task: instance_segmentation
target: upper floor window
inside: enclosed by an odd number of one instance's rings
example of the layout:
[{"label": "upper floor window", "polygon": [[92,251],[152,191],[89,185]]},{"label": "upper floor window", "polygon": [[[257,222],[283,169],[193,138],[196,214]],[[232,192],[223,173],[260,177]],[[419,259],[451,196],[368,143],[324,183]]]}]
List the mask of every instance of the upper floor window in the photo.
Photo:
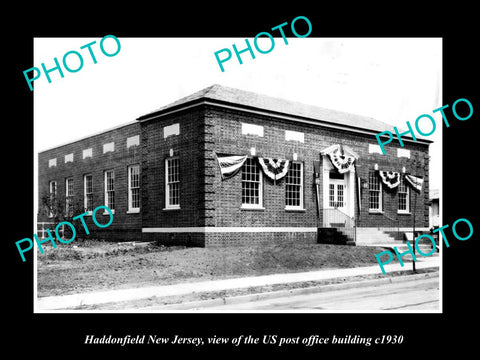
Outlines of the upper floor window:
[{"label": "upper floor window", "polygon": [[73,153],[69,153],[71,154],[66,154],[64,158],[64,162],[66,163],[71,162],[73,162]]},{"label": "upper floor window", "polygon": [[92,148],[87,148],[89,149],[85,149],[82,151],[82,155],[83,159],[90,157],[92,157]]},{"label": "upper floor window", "polygon": [[245,135],[249,134],[254,135],[256,135],[262,137],[264,136],[264,130],[263,126],[246,123],[243,123],[241,124],[242,128],[242,134]]},{"label": "upper floor window", "polygon": [[179,135],[180,133],[179,123],[176,123],[171,125],[163,127],[163,133],[164,138],[166,138],[173,135]]},{"label": "upper floor window", "polygon": [[110,142],[110,143],[103,144],[103,153],[112,152],[114,151],[114,142]]},{"label": "upper floor window", "polygon": [[128,148],[132,146],[138,146],[140,142],[139,134],[134,136],[130,137],[127,138],[126,143],[127,148]]},{"label": "upper floor window", "polygon": [[302,132],[293,131],[289,130],[285,130],[285,140],[288,141],[297,141],[303,143],[304,143],[304,133]]}]

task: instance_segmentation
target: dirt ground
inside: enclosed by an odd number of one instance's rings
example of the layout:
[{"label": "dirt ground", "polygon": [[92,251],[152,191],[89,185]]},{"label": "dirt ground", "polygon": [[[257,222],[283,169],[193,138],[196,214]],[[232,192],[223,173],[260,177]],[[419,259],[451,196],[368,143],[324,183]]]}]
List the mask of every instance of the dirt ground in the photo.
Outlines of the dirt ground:
[{"label": "dirt ground", "polygon": [[77,243],[46,249],[44,254],[37,253],[37,285],[38,297],[102,290],[107,290],[208,280],[291,272],[338,268],[347,268],[377,264],[375,255],[385,249],[376,247],[363,247],[317,244],[296,244],[292,243],[251,246],[199,248],[171,247],[157,246],[150,244],[87,242]]}]

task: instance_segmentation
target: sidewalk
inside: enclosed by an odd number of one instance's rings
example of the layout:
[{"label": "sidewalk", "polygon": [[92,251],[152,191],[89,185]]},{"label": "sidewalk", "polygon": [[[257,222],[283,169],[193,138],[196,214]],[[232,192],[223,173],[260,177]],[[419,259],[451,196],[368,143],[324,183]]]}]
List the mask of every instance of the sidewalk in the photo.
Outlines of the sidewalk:
[{"label": "sidewalk", "polygon": [[[35,312],[49,312],[53,310],[67,309],[83,305],[91,305],[143,299],[154,297],[176,296],[203,292],[231,290],[235,289],[288,283],[324,280],[341,277],[350,277],[364,275],[381,274],[381,270],[378,264],[372,266],[355,268],[323,270],[295,273],[277,274],[229,279],[177,284],[105,291],[38,298],[35,304]],[[440,258],[436,256],[419,259],[415,264],[417,269],[422,269],[440,267]],[[412,264],[407,262],[403,268],[398,264],[385,265],[386,277],[390,272],[412,270]]]}]

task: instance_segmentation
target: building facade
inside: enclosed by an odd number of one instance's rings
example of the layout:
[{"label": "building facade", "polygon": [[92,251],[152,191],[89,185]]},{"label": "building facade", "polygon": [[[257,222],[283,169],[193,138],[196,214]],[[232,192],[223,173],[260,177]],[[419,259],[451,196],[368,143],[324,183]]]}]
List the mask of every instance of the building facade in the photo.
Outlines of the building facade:
[{"label": "building facade", "polygon": [[[366,229],[397,231],[397,236],[411,227],[414,220],[418,229],[427,228],[429,221],[429,140],[404,138],[405,147],[389,145],[384,156],[376,141],[375,134],[387,130],[392,130],[392,126],[370,118],[320,108],[217,85],[214,85],[138,118],[133,122],[102,133],[39,153],[39,224],[57,219],[53,214],[68,215],[68,210],[76,203],[79,210],[90,211],[98,205],[108,205],[114,212],[114,222],[107,228],[96,231],[95,236],[115,241],[138,240],[194,246],[231,245],[290,240],[309,242],[319,241],[361,243],[374,237]],[[339,235],[331,240],[333,228]]]}]

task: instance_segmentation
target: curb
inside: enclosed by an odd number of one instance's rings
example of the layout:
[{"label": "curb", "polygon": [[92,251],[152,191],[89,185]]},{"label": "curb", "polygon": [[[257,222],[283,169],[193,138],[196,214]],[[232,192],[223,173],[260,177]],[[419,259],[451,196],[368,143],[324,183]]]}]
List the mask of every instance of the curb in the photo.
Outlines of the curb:
[{"label": "curb", "polygon": [[[244,282],[250,278],[228,279],[213,281],[207,281],[208,285],[204,283],[188,283],[160,286],[154,286],[139,288],[110,290],[97,292],[74,294],[38,298],[34,304],[34,312],[44,312],[68,310],[82,310],[77,307],[88,306],[98,306],[103,307],[108,304],[126,303],[143,299],[176,296],[183,296],[188,294],[219,293],[226,291],[279,284],[315,282],[319,283],[322,281],[334,278],[350,278],[363,275],[371,275],[379,273],[377,265],[361,268],[337,269],[300,273],[278,274],[265,275],[251,278],[249,282]],[[438,262],[421,261],[416,269],[439,268]],[[407,270],[398,264],[387,265],[387,273]],[[356,283],[355,278],[345,284]],[[388,281],[393,277],[379,280]],[[238,280],[243,282],[237,284]]]},{"label": "curb", "polygon": [[135,309],[138,310],[148,310],[154,308],[160,310],[195,310],[195,307],[202,307],[226,305],[232,305],[263,300],[274,299],[280,297],[299,295],[303,295],[356,288],[377,286],[392,283],[399,283],[407,281],[439,277],[439,270],[420,274],[396,276],[386,278],[367,280],[355,281],[344,283],[312,286],[304,288],[298,288],[243,295],[226,297],[175,304],[161,305],[156,305]]}]

